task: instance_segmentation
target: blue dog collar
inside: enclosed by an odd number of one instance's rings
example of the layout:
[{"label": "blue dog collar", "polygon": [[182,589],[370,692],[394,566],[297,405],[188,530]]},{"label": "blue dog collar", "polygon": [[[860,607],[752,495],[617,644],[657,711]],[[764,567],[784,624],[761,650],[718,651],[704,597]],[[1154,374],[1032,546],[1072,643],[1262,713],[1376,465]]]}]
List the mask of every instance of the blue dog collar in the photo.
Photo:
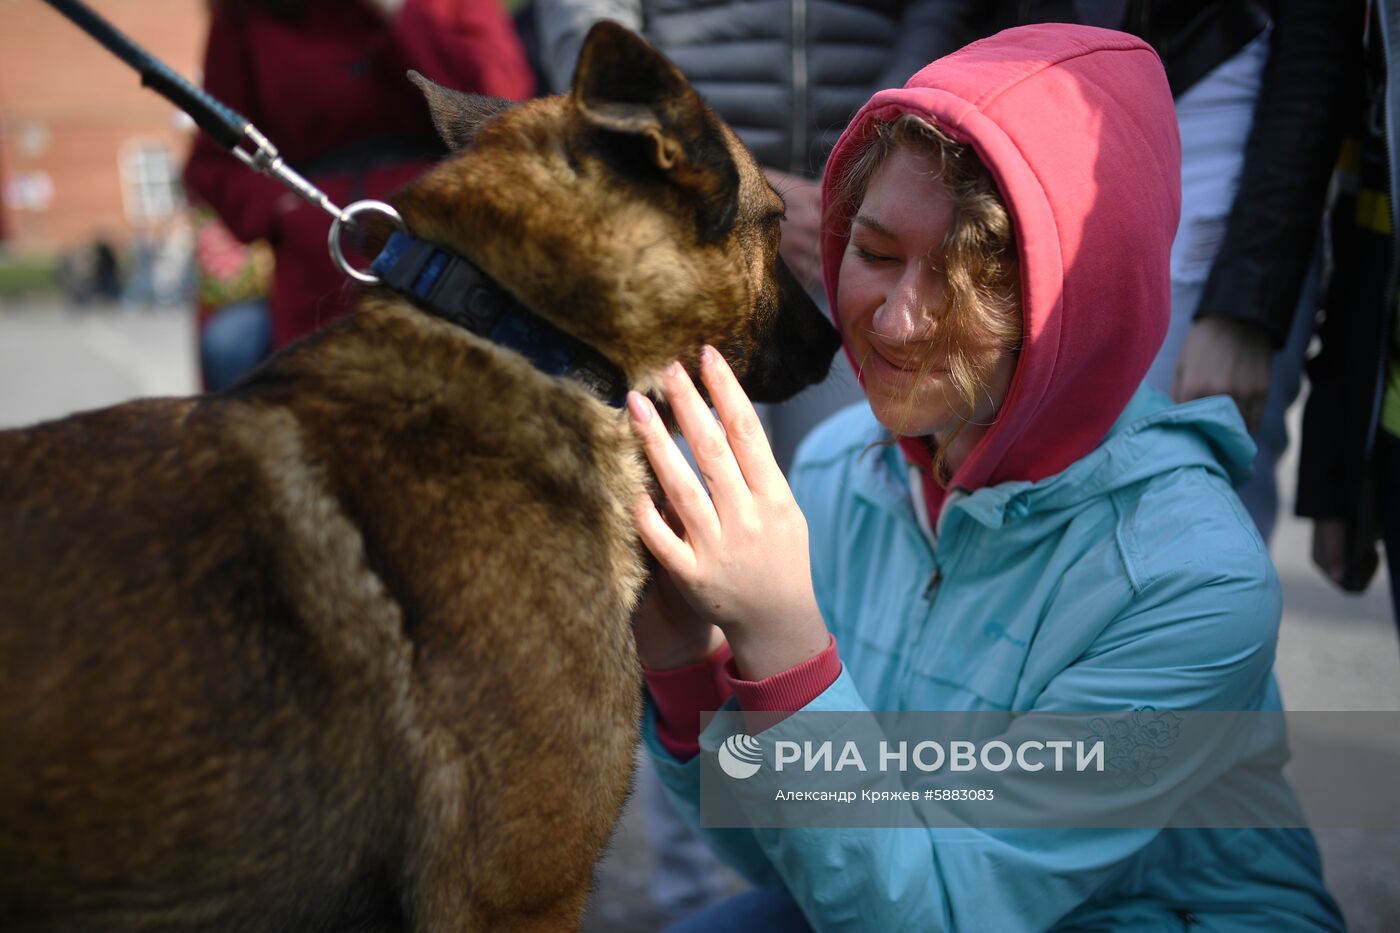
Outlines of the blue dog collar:
[{"label": "blue dog collar", "polygon": [[627,387],[623,373],[595,349],[583,343],[532,312],[465,258],[403,232],[394,232],[370,268],[385,285],[424,310],[525,356],[537,368],[550,376],[574,378],[602,400],[616,408],[624,407]]}]

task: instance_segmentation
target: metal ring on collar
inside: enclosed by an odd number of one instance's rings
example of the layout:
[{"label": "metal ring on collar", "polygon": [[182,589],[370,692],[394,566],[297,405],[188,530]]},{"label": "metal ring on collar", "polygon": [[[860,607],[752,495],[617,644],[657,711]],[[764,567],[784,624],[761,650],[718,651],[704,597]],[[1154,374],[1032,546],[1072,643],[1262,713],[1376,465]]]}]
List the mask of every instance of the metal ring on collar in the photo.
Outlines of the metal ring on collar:
[{"label": "metal ring on collar", "polygon": [[406,226],[400,215],[390,204],[377,200],[360,200],[345,207],[331,225],[328,237],[328,243],[331,256],[337,267],[352,279],[365,284],[379,284],[380,278],[372,273],[357,269],[351,265],[344,255],[341,244],[342,225],[354,226],[354,218],[360,214],[370,212],[378,212],[388,217],[400,231],[406,232]]}]

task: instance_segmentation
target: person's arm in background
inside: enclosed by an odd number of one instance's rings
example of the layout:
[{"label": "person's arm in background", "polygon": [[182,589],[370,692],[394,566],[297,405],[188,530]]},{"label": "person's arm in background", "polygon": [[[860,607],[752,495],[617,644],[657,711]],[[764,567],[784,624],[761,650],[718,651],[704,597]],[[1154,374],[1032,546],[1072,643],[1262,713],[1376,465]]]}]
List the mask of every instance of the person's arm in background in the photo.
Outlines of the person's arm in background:
[{"label": "person's arm in background", "polygon": [[529,97],[534,92],[534,83],[521,42],[500,0],[366,0],[390,23],[392,40],[405,68],[416,69],[432,80],[455,90],[518,100]]},{"label": "person's arm in background", "polygon": [[[250,170],[202,132],[196,136],[184,174],[184,182],[195,198],[210,205],[233,234],[246,243],[273,237],[287,191],[279,182]],[[256,100],[245,19],[229,4],[216,4],[211,22],[204,64],[204,88],[213,96],[257,125],[261,117]]]},{"label": "person's arm in background", "polygon": [[780,255],[804,289],[811,292],[821,287],[820,261],[820,177],[813,179],[770,167],[764,166],[763,171],[770,185],[784,199],[785,209],[781,224]]},{"label": "person's arm in background", "polygon": [[640,34],[644,34],[641,0],[535,0],[535,17],[540,46],[540,60],[553,92],[563,92],[569,88],[583,39],[592,25],[603,20],[612,20]]},{"label": "person's arm in background", "polygon": [[1193,325],[1178,359],[1172,396],[1181,401],[1222,393],[1234,398],[1251,429],[1259,423],[1267,396],[1272,353],[1287,342],[1298,298],[1317,239],[1328,183],[1344,131],[1343,108],[1353,68],[1359,66],[1363,13],[1360,0],[1276,0],[1269,55],[1246,149],[1240,184],[1226,226],[1223,243],[1211,269]]}]

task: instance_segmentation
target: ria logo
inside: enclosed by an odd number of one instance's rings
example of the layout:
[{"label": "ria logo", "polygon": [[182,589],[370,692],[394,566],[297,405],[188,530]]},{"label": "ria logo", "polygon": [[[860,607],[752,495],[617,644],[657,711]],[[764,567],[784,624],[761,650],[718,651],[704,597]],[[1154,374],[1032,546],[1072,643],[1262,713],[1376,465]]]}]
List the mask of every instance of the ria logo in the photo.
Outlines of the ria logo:
[{"label": "ria logo", "polygon": [[739,733],[730,736],[718,749],[718,762],[725,774],[734,779],[746,779],[758,772],[762,762],[762,753],[760,741],[746,734]]}]

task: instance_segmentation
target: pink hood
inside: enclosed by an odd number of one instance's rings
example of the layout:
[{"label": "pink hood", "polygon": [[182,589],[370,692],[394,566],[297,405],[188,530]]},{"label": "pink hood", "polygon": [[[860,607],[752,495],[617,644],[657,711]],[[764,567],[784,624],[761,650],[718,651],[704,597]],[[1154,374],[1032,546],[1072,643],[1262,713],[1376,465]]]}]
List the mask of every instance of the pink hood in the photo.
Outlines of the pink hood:
[{"label": "pink hood", "polygon": [[[1055,24],[1012,28],[925,66],[904,88],[879,91],[857,114],[829,157],[823,188],[824,229],[822,247],[825,288],[838,321],[837,285],[851,217],[828,214],[834,189],[872,122],[911,113],[925,117],[957,141],[971,144],[998,184],[1012,216],[1021,262],[1024,337],[1012,385],[997,421],[955,473],[950,487],[968,491],[1012,480],[1037,481],[1061,471],[1097,446],[1136,390],[1165,337],[1170,313],[1169,256],[1180,210],[1180,147],[1172,98],[1159,58],[1147,44],[1128,34],[1095,28]],[[927,468],[932,460],[925,444],[912,437],[899,441],[908,459]],[[945,495],[925,470],[925,495],[935,525]]]}]

